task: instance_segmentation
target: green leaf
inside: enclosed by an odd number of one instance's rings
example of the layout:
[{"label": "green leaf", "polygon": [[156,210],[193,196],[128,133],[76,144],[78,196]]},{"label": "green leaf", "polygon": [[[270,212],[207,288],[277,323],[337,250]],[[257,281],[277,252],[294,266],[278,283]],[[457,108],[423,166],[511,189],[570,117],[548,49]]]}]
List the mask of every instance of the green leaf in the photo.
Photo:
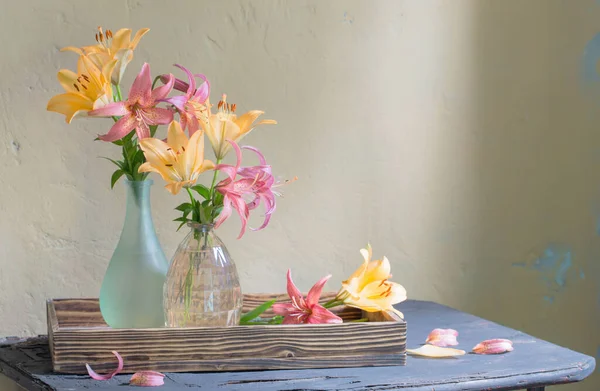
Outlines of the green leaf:
[{"label": "green leaf", "polygon": [[284,317],[282,316],[276,316],[269,320],[268,324],[282,324]]},{"label": "green leaf", "polygon": [[240,319],[240,324],[249,322],[259,316],[267,310],[272,307],[272,306],[275,302],[275,300],[271,300],[262,304],[249,312],[243,315]]},{"label": "green leaf", "polygon": [[209,207],[200,207],[199,211],[200,213],[200,219],[202,223],[206,224],[211,222],[212,212],[212,207],[208,206]]},{"label": "green leaf", "polygon": [[213,218],[215,218],[219,216],[223,209],[223,206],[220,206],[216,208],[213,211]]},{"label": "green leaf", "polygon": [[105,157],[100,157],[107,160],[111,162],[117,166],[121,169],[123,169],[123,162],[119,161],[116,161],[112,159]]},{"label": "green leaf", "polygon": [[190,188],[195,191],[201,196],[205,199],[209,199],[210,195],[210,190],[205,186],[201,184],[198,184]]},{"label": "green leaf", "polygon": [[149,126],[151,137],[154,137],[155,133],[156,133],[158,126],[159,125],[151,125]]},{"label": "green leaf", "polygon": [[185,217],[180,217],[173,220],[173,221],[177,222],[181,222],[182,223],[178,226],[177,230],[178,232],[181,228],[183,226],[190,220],[188,219],[184,216]]},{"label": "green leaf", "polygon": [[182,212],[185,212],[189,210],[191,211],[193,209],[193,205],[191,203],[187,202],[185,203],[183,203],[176,207],[175,209]]},{"label": "green leaf", "polygon": [[120,170],[116,170],[112,175],[111,180],[111,189],[115,187],[114,186],[119,179],[125,174],[123,170],[119,169]]},{"label": "green leaf", "polygon": [[214,201],[214,205],[222,205],[223,203],[224,196],[223,194],[219,192],[215,192]]}]

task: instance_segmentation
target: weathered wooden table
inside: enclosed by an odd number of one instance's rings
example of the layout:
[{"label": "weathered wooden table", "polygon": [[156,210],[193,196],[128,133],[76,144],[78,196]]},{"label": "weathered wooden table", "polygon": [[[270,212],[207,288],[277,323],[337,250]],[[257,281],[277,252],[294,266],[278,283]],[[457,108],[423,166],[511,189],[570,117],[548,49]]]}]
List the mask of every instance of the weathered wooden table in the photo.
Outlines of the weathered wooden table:
[{"label": "weathered wooden table", "polygon": [[[595,365],[594,358],[563,348],[491,322],[435,303],[420,301],[407,301],[398,307],[404,312],[408,325],[408,348],[415,348],[424,342],[429,332],[435,328],[453,328],[459,331],[459,348],[468,351],[480,341],[493,338],[506,338],[513,341],[515,350],[509,354],[487,356],[471,354],[451,359],[433,359],[409,357],[406,366],[308,370],[291,370],[252,372],[200,373],[167,373],[162,390],[187,390],[192,389],[228,391],[274,391],[361,390],[370,391],[408,389],[412,391],[499,390],[520,390],[541,391],[546,386],[581,381],[593,372]],[[22,341],[6,339],[0,343],[0,372],[28,390],[53,390],[60,391],[90,389],[121,391],[139,389],[128,385],[130,375],[119,375],[109,381],[95,381],[85,376],[52,374],[47,341],[43,336]]]}]

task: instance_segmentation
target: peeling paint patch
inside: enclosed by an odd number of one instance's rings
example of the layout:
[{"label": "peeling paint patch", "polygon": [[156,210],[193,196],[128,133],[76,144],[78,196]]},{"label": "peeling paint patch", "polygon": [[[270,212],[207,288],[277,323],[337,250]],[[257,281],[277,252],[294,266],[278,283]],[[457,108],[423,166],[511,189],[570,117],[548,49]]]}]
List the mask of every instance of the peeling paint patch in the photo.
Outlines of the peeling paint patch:
[{"label": "peeling paint patch", "polygon": [[354,20],[354,17],[349,15],[347,12],[344,12],[343,19],[343,23],[349,24],[353,24]]},{"label": "peeling paint patch", "polygon": [[15,140],[12,140],[11,142],[11,146],[12,150],[15,155],[19,155],[18,154],[21,148],[21,146],[19,142]]},{"label": "peeling paint patch", "polygon": [[551,304],[555,303],[554,302],[554,297],[552,296],[544,296],[543,299],[547,302]]},{"label": "peeling paint patch", "polygon": [[556,244],[550,244],[540,253],[533,253],[528,261],[522,262],[514,262],[511,266],[537,272],[537,277],[546,289],[543,300],[550,304],[553,304],[558,294],[562,293],[569,284],[575,280],[585,278],[584,270],[580,267],[579,268],[573,267],[573,252],[568,246]]},{"label": "peeling paint patch", "polygon": [[591,82],[600,82],[600,74],[598,71],[598,64],[600,60],[600,33],[598,33],[589,41],[584,50],[582,64],[582,77],[584,81]]}]

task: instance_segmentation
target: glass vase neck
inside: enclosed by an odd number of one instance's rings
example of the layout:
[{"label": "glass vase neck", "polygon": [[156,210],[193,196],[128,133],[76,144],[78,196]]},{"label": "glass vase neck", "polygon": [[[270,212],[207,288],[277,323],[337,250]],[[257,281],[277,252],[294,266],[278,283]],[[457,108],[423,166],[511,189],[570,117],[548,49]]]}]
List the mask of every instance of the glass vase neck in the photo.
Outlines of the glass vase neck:
[{"label": "glass vase neck", "polygon": [[214,224],[210,224],[192,223],[188,223],[188,227],[190,227],[194,232],[205,233],[213,232],[214,230]]}]

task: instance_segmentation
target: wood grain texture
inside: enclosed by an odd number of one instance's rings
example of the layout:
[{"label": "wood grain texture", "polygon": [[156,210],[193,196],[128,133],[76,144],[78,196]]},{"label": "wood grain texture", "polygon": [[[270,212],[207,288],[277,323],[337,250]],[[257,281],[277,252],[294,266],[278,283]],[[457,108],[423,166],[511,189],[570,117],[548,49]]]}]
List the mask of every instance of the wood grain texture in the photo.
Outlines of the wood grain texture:
[{"label": "wood grain texture", "polygon": [[[85,363],[92,365],[98,370],[107,370],[114,367],[115,359],[111,351],[118,351],[123,357],[125,362],[124,373],[132,373],[142,369],[172,372],[259,370],[268,369],[316,368],[394,365],[405,365],[406,323],[393,315],[380,315],[377,321],[336,324],[302,325],[261,325],[220,328],[206,327],[139,329],[112,329],[105,324],[100,313],[97,299],[61,299],[48,301],[49,342],[55,371],[63,373],[86,373]],[[288,301],[289,297],[285,295],[244,295],[244,313],[269,300]],[[362,311],[354,308],[340,307],[334,311],[346,321],[363,317]],[[336,293],[328,293],[322,297],[323,303],[334,297]]]},{"label": "wood grain texture", "polygon": [[[320,391],[328,390],[345,391],[385,391],[394,390],[427,391],[444,391],[519,390],[581,381],[594,372],[595,364],[594,358],[531,336],[519,331],[431,302],[409,300],[397,306],[405,315],[410,328],[407,345],[412,348],[420,346],[433,328],[452,328],[459,331],[459,348],[469,350],[477,343],[490,338],[507,338],[514,341],[515,350],[508,354],[484,356],[470,354],[454,359],[429,359],[408,357],[407,366],[395,367],[331,368],[326,369],[198,373],[166,373],[164,390],[274,391],[287,390]],[[0,371],[29,390],[38,391],[94,390],[131,391],[139,390],[139,387],[127,386],[130,375],[119,375],[108,381],[99,382],[91,379],[86,375],[65,375],[53,373],[47,338],[34,338],[24,341],[14,338],[0,339]]]}]

